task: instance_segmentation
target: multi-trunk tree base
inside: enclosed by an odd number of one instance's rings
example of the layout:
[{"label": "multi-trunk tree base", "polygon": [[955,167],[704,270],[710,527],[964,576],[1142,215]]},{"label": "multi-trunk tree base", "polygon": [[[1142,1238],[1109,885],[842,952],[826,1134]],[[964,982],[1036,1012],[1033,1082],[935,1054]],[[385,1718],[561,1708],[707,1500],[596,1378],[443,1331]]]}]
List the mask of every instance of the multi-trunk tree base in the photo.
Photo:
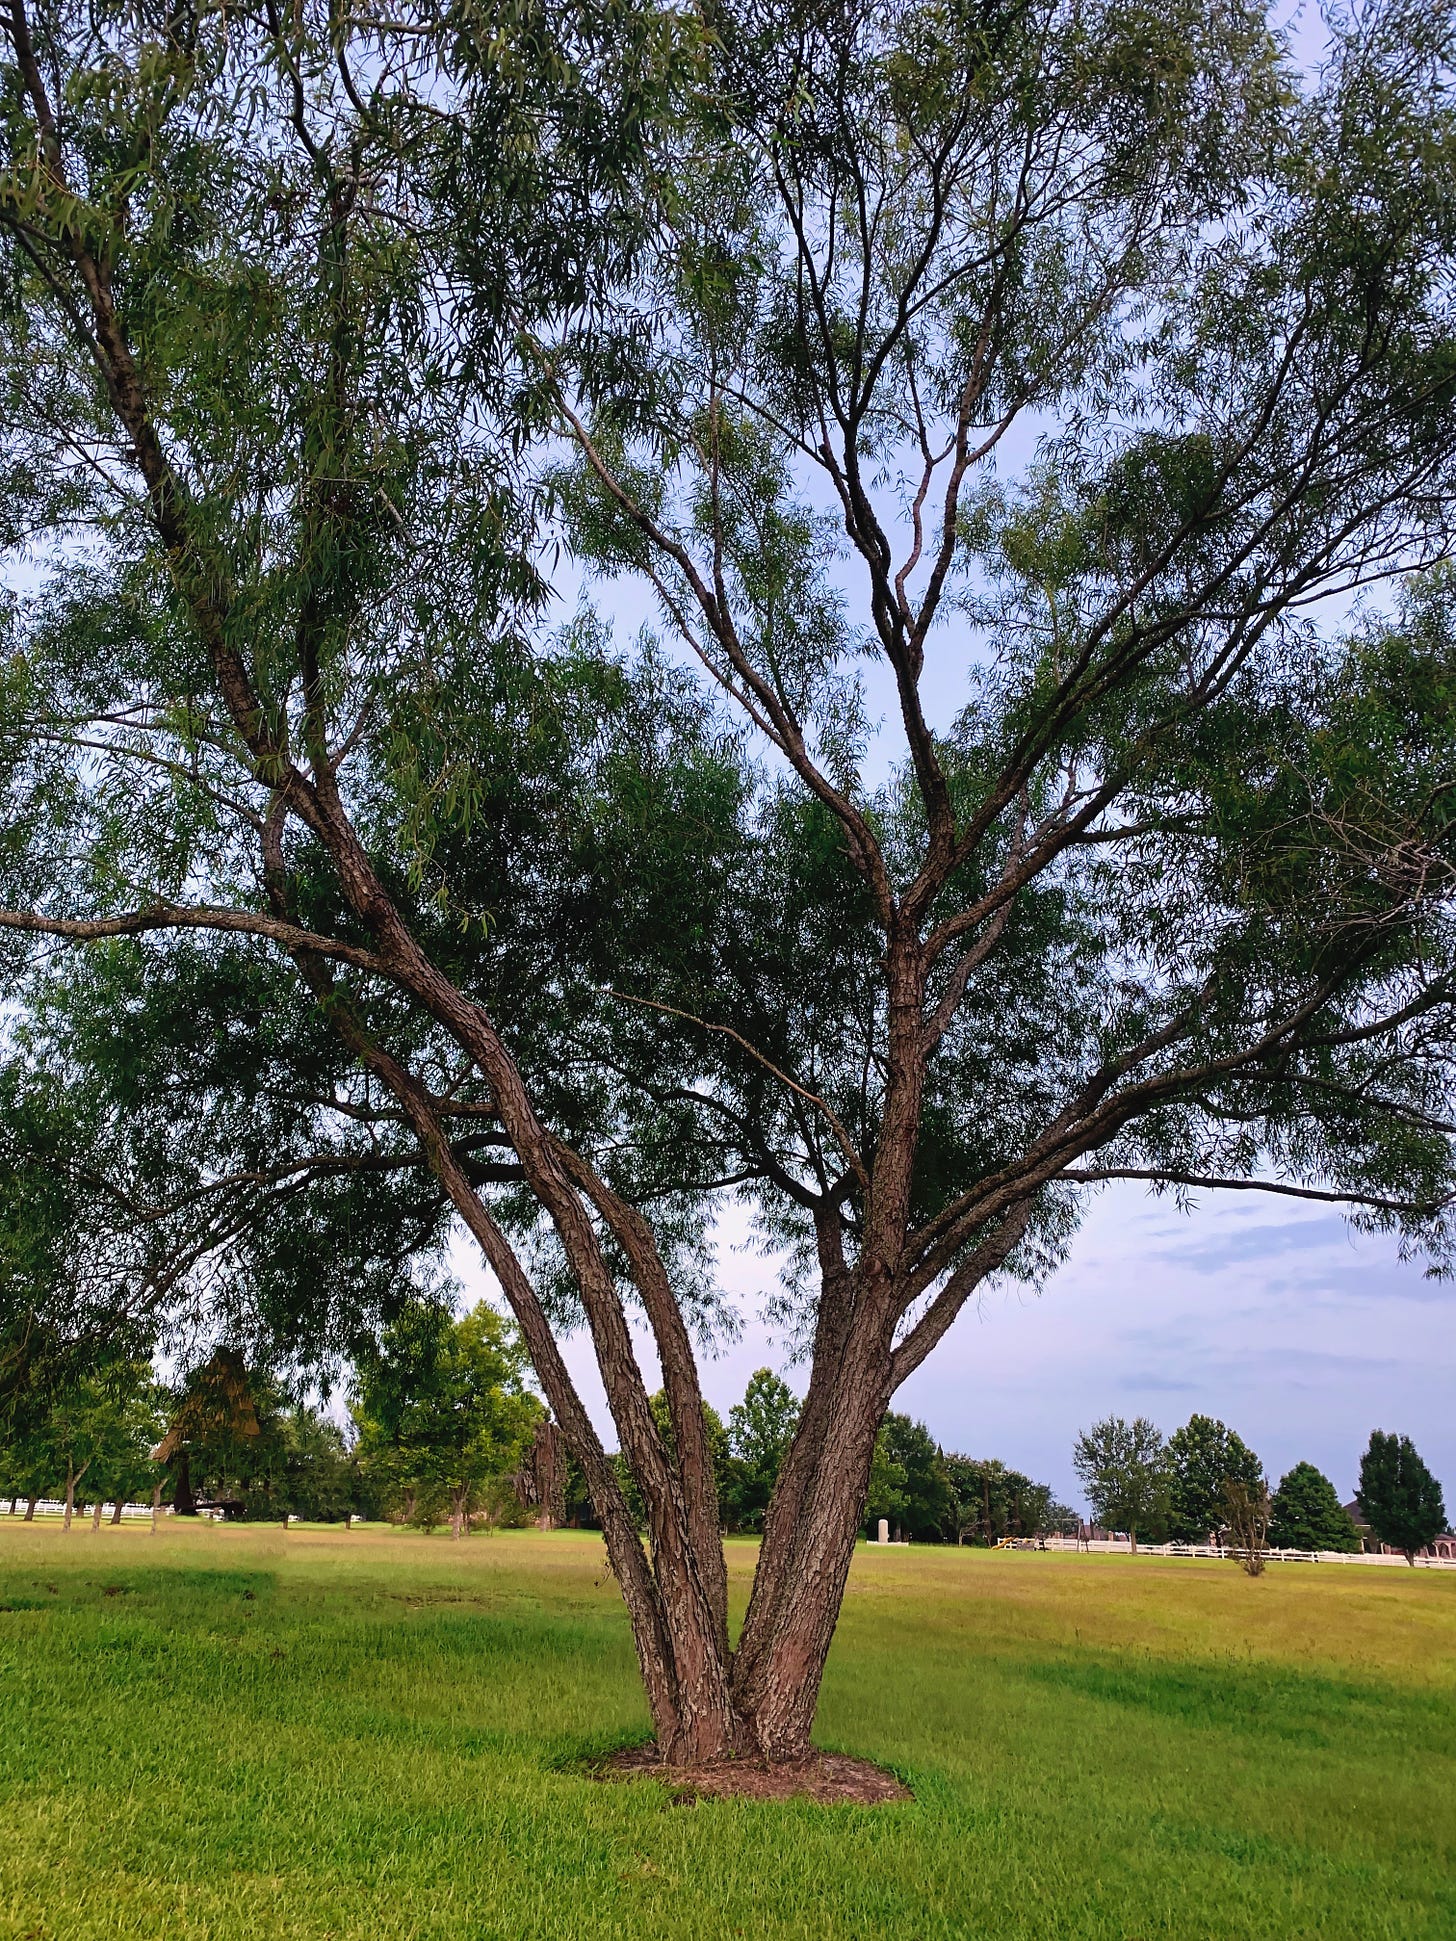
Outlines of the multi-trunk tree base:
[{"label": "multi-trunk tree base", "polygon": [[596,1776],[608,1780],[652,1778],[669,1785],[679,1799],[743,1798],[769,1800],[807,1799],[820,1804],[880,1805],[911,1800],[914,1795],[894,1774],[870,1762],[845,1755],[815,1751],[802,1761],[772,1762],[753,1756],[690,1764],[674,1764],[663,1761],[654,1742],[622,1750],[596,1768]]}]

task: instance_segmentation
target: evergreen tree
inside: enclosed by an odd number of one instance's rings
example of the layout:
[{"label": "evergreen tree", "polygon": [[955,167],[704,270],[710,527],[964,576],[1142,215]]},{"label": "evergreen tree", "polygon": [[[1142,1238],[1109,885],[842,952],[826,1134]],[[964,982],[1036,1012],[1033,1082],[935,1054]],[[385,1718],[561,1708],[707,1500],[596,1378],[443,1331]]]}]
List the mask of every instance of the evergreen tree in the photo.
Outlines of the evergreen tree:
[{"label": "evergreen tree", "polygon": [[1301,1461],[1283,1476],[1272,1499],[1268,1540],[1271,1547],[1314,1551],[1359,1552],[1361,1540],[1331,1481],[1311,1463]]},{"label": "evergreen tree", "polygon": [[1373,1432],[1360,1466],[1359,1501],[1364,1517],[1378,1540],[1402,1552],[1413,1566],[1417,1553],[1446,1528],[1446,1514],[1441,1486],[1420,1458],[1409,1438],[1377,1431]]},{"label": "evergreen tree", "polygon": [[271,1489],[265,1448],[267,1419],[240,1351],[220,1346],[203,1364],[190,1372],[175,1399],[166,1431],[157,1449],[157,1459],[168,1467],[173,1514],[195,1516],[198,1501],[224,1505],[224,1514],[267,1518],[287,1513]]},{"label": "evergreen tree", "polygon": [[1202,1544],[1225,1526],[1227,1511],[1226,1487],[1234,1482],[1257,1494],[1265,1487],[1263,1467],[1256,1455],[1219,1420],[1196,1413],[1168,1440],[1166,1456],[1168,1483],[1168,1526],[1170,1538],[1178,1542]]}]

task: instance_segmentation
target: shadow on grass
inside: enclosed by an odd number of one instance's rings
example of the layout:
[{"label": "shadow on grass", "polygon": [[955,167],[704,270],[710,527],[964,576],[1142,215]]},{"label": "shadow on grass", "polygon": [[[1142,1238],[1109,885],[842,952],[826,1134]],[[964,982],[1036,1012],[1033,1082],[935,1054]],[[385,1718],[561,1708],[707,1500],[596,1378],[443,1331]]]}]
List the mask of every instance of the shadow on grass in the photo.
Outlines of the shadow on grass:
[{"label": "shadow on grass", "polygon": [[1321,1748],[1348,1743],[1351,1735],[1445,1751],[1456,1749],[1456,1731],[1444,1705],[1432,1705],[1431,1696],[1390,1684],[1352,1680],[1287,1667],[1235,1660],[1222,1664],[1100,1658],[1085,1655],[1022,1666],[1021,1675],[1028,1681],[1093,1704],[1162,1719],[1183,1727],[1275,1739],[1292,1747]]}]

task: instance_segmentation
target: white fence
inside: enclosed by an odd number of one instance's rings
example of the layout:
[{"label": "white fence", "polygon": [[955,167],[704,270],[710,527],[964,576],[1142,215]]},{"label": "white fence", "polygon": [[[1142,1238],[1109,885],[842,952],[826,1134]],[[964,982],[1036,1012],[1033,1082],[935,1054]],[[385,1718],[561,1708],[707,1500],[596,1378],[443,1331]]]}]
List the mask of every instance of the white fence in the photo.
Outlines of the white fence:
[{"label": "white fence", "polygon": [[[36,1503],[35,1517],[60,1517],[64,1515],[65,1505],[63,1500],[42,1499]],[[127,1504],[122,1507],[122,1520],[141,1519],[150,1519],[152,1512],[150,1504]],[[103,1513],[103,1526],[110,1523],[114,1512],[114,1505],[108,1501]],[[25,1499],[21,1498],[15,1513],[15,1521],[23,1520]],[[93,1513],[93,1506],[88,1504],[84,1514],[88,1521]],[[84,1513],[79,1509],[72,1513],[77,1519]],[[0,1499],[5,1502],[8,1509],[8,1499]]]},{"label": "white fence", "polygon": [[[1369,1552],[1309,1551],[1270,1548],[1263,1553],[1270,1562],[1358,1564],[1407,1567],[1404,1555]],[[1050,1536],[1044,1539],[1018,1541],[1016,1548],[1037,1548],[1128,1555],[1134,1554],[1129,1540],[1116,1538],[1087,1541],[1074,1538]],[[1139,1543],[1135,1554],[1139,1556],[1219,1558],[1235,1558],[1238,1552],[1224,1546]],[[1416,1567],[1456,1571],[1456,1558],[1417,1556]]]}]

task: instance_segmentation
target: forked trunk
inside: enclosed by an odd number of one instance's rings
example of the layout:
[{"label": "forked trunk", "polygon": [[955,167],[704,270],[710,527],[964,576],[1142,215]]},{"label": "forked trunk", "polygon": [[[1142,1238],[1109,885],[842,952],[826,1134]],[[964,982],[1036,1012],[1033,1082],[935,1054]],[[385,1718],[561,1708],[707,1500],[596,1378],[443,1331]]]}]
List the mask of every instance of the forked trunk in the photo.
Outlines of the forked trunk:
[{"label": "forked trunk", "polygon": [[864,1511],[874,1444],[884,1404],[873,1388],[861,1387],[848,1370],[800,1502],[796,1529],[780,1532],[774,1554],[765,1559],[772,1577],[745,1627],[735,1677],[735,1697],[755,1750],[772,1761],[799,1761],[810,1754],[813,1719]]},{"label": "forked trunk", "polygon": [[[659,1750],[669,1763],[687,1764],[748,1755],[780,1763],[800,1762],[812,1753],[811,1731],[825,1668],[859,1531],[881,1406],[874,1396],[851,1403],[847,1384],[840,1388],[803,1457],[798,1478],[790,1477],[788,1505],[778,1501],[771,1511],[748,1615],[736,1654],[672,1651],[672,1638],[680,1636],[675,1598],[666,1588],[662,1600],[668,1650],[657,1655],[638,1632],[639,1659],[653,1658],[661,1676],[646,1682],[668,1692],[667,1704],[653,1704]],[[698,1641],[690,1616],[684,1627],[690,1643]],[[688,1664],[696,1666],[696,1676],[683,1676]]]},{"label": "forked trunk", "polygon": [[75,1492],[77,1484],[81,1481],[90,1465],[85,1463],[80,1470],[74,1470],[68,1459],[63,1528],[68,1532],[71,1528],[75,1506]]}]

